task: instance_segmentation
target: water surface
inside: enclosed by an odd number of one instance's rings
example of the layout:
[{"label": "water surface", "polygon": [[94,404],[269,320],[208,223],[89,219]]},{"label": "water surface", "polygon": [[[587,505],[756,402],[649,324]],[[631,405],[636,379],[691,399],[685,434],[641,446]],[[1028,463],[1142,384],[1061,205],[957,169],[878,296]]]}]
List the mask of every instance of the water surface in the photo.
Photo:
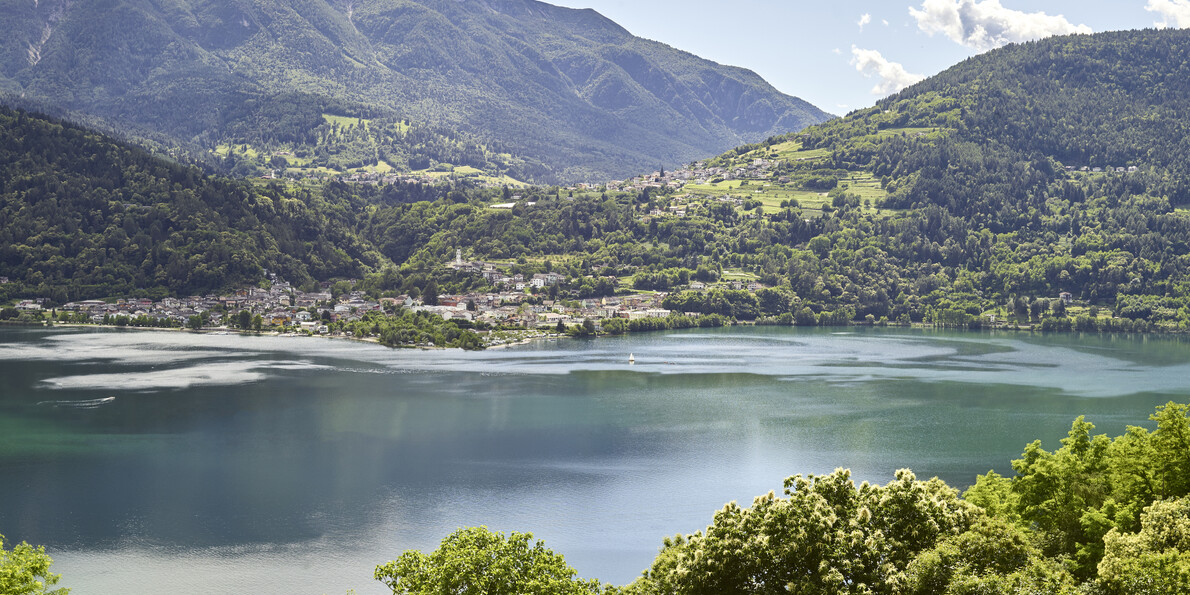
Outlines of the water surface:
[{"label": "water surface", "polygon": [[110,330],[0,330],[0,532],[10,539],[47,545],[65,585],[87,594],[186,593],[385,593],[371,578],[372,568],[409,548],[433,548],[449,531],[468,525],[533,532],[586,576],[626,584],[648,565],[665,535],[702,529],[721,505],[780,489],[783,477],[849,467],[858,479],[884,483],[902,466],[964,487],[990,468],[1009,474],[1011,461],[1034,438],[1053,449],[1079,413],[1113,436],[1130,424],[1144,424],[1156,404],[1190,401],[1190,346],[1176,338],[945,332],[892,329],[823,330],[761,327],[679,331],[591,341],[561,340],[482,352],[396,350],[341,340]]}]

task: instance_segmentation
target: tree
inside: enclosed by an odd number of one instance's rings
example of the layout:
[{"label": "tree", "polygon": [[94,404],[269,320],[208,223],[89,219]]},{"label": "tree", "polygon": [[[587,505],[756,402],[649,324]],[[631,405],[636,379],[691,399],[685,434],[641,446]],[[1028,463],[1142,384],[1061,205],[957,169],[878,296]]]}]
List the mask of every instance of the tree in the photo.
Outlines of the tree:
[{"label": "tree", "polygon": [[485,527],[473,527],[458,530],[445,538],[437,549],[429,554],[413,550],[404,552],[399,558],[377,567],[374,576],[396,594],[425,595],[444,593],[484,595],[580,595],[600,593],[602,589],[598,581],[577,579],[576,571],[565,562],[563,557],[544,547],[543,541],[532,542],[532,534],[513,532],[508,536],[492,532]]},{"label": "tree", "polygon": [[4,536],[0,534],[0,593],[7,595],[67,595],[70,590],[65,588],[48,589],[59,582],[60,575],[50,573],[49,568],[53,561],[42,546],[35,547],[23,542],[14,546],[11,550],[4,550]]},{"label": "tree", "polygon": [[704,532],[665,540],[665,547],[645,575],[629,588],[641,594],[796,593],[834,594],[899,592],[897,587],[904,579],[902,571],[919,553],[935,547],[940,540],[959,536],[985,516],[981,510],[960,499],[957,492],[938,479],[921,482],[908,470],[897,471],[895,480],[885,486],[855,485],[849,471],[841,469],[824,476],[792,476],[785,481],[785,499],[770,493],[755,499],[751,508],[743,508],[732,502],[716,513],[713,522]]},{"label": "tree", "polygon": [[1033,528],[1045,554],[1051,556],[1066,554],[1076,562],[1075,575],[1084,579],[1093,574],[1103,548],[1102,538],[1111,527],[1110,523],[1092,522],[1087,513],[1104,505],[1111,490],[1107,454],[1111,440],[1105,435],[1092,436],[1093,425],[1080,416],[1073,423],[1067,437],[1062,439],[1063,447],[1050,454],[1042,448],[1039,440],[1027,446],[1021,458],[1011,462],[1017,474],[1012,485],[1021,518]]},{"label": "tree", "polygon": [[1190,584],[1190,498],[1156,501],[1141,516],[1141,530],[1136,534],[1123,533],[1114,528],[1105,536],[1106,552],[1098,567],[1098,585],[1103,593],[1111,595],[1176,595],[1186,592],[1186,586]]},{"label": "tree", "polygon": [[241,310],[237,317],[237,325],[239,328],[247,330],[250,327],[252,319],[252,314],[247,310]]},{"label": "tree", "polygon": [[627,328],[627,320],[620,318],[613,318],[602,321],[602,327],[604,332],[614,335],[623,334]]},{"label": "tree", "polygon": [[437,282],[431,278],[426,284],[422,292],[422,300],[425,305],[434,306],[438,305],[438,294],[439,290]]},{"label": "tree", "polygon": [[1051,301],[1051,310],[1055,316],[1062,317],[1066,316],[1066,304],[1064,300],[1060,299],[1056,299]]},{"label": "tree", "polygon": [[252,328],[254,331],[259,332],[262,330],[263,322],[262,316],[258,314],[253,316],[252,321]]},{"label": "tree", "polygon": [[906,568],[906,593],[917,595],[992,593],[1025,593],[1072,594],[1076,591],[1073,578],[1057,560],[1044,558],[1036,547],[1029,542],[1025,533],[1015,526],[998,519],[982,519],[964,533],[941,540],[936,547],[917,556]]}]

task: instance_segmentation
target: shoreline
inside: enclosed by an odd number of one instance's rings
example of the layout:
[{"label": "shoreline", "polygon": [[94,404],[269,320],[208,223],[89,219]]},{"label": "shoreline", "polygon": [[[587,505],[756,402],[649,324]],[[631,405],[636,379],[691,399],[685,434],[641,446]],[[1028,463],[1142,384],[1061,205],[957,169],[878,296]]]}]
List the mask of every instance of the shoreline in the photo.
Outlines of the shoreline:
[{"label": "shoreline", "polygon": [[[395,349],[415,349],[429,351],[461,348],[446,347],[431,345],[384,345],[377,337],[358,337],[346,335],[287,333],[274,330],[250,331],[227,327],[215,327],[196,330],[182,327],[119,326],[98,324],[57,322],[50,326],[40,323],[17,323],[5,321],[0,326],[47,329],[57,327],[172,332],[180,332],[215,335],[264,336],[283,338],[313,338],[351,341]],[[758,324],[754,321],[741,321],[728,326],[804,328],[827,328],[840,329],[873,328],[931,330],[950,330],[968,332],[999,331],[1011,331],[1015,333],[1042,334],[1092,334],[1099,335],[1122,334],[1133,335],[1178,336],[1190,334],[1185,331],[1151,330],[1142,331],[1104,330],[1087,331],[1073,330],[1042,330],[1039,323],[1025,326],[1000,324],[992,325],[981,325],[978,329],[959,326],[947,326],[925,323],[893,324],[852,324],[844,326],[811,326]],[[554,332],[497,344],[485,345],[478,351],[528,345],[536,341],[580,338]],[[589,338],[611,337],[678,329],[654,329],[610,335],[606,334],[592,334]]]},{"label": "shoreline", "polygon": [[[85,329],[104,329],[142,331],[175,332],[212,335],[263,336],[281,338],[300,338],[344,340],[370,344],[393,349],[416,349],[428,351],[452,349],[452,347],[408,345],[383,345],[377,337],[357,337],[345,335],[288,333],[273,330],[251,331],[227,327],[215,327],[199,329],[176,327],[124,326],[97,324],[56,322],[48,326],[43,323],[22,323],[10,325],[26,328],[35,328],[50,329],[59,327]],[[533,341],[564,338],[573,338],[565,335],[552,334],[525,338],[515,341],[483,346],[483,350],[531,344]]]}]

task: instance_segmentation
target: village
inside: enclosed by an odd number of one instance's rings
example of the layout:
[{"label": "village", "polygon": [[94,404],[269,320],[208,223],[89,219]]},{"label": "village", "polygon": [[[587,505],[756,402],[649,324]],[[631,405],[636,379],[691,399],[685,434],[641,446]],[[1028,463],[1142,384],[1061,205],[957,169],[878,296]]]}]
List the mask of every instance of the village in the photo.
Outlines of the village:
[{"label": "village", "polygon": [[[709,166],[702,161],[692,163],[680,169],[668,171],[664,169],[640,175],[624,180],[612,180],[605,183],[577,183],[559,188],[564,191],[579,192],[600,190],[639,191],[646,189],[680,189],[688,183],[705,184],[713,180],[758,180],[772,177],[774,169],[782,164],[783,160],[756,158],[749,163],[725,167]],[[425,172],[395,173],[351,172],[332,177],[345,182],[364,185],[399,184],[434,184],[442,181],[446,176]],[[500,187],[507,184],[506,180],[476,175],[463,175],[474,180],[482,187]],[[270,170],[262,179],[278,179],[280,173]]]},{"label": "village", "polygon": [[[494,290],[453,295],[421,296],[399,295],[376,298],[361,290],[333,291],[344,286],[342,282],[322,282],[317,291],[302,291],[271,273],[269,288],[246,288],[223,294],[159,299],[135,298],[108,300],[82,300],[52,306],[43,298],[18,301],[15,310],[38,316],[49,314],[57,321],[90,324],[128,325],[131,320],[141,321],[137,326],[216,329],[243,328],[241,318],[246,311],[254,321],[257,330],[336,336],[344,334],[334,324],[361,321],[370,313],[390,315],[405,311],[430,313],[468,328],[536,330],[555,332],[576,326],[599,332],[607,320],[667,319],[674,312],[662,306],[668,292],[646,292],[582,299],[549,298],[550,288],[567,280],[557,272],[509,275],[495,263],[464,261],[458,250],[455,257],[446,267],[458,273],[482,275]],[[754,292],[764,288],[759,282],[725,281],[723,287]],[[708,284],[692,280],[687,287],[695,291],[708,290]],[[700,316],[695,312],[681,312],[687,316]],[[359,281],[347,280],[353,288]],[[501,343],[494,338],[487,345]]]}]

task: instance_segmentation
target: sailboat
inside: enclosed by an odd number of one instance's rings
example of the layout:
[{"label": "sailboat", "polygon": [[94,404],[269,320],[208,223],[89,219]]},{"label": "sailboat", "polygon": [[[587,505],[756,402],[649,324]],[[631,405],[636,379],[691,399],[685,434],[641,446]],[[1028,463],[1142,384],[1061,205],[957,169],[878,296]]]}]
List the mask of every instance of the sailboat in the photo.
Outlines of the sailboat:
[{"label": "sailboat", "polygon": [[628,361],[630,364],[634,364],[635,360],[634,356],[631,352],[628,359]]}]

